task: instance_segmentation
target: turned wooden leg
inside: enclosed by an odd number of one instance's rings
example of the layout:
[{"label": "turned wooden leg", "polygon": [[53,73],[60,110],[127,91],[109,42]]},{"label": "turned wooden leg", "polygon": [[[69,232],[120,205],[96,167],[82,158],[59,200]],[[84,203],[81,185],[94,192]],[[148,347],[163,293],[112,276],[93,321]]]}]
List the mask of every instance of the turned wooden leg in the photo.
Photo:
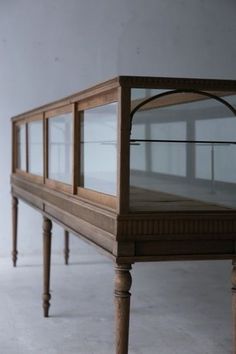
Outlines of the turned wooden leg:
[{"label": "turned wooden leg", "polygon": [[68,265],[69,255],[69,233],[66,229],[64,232],[64,256],[65,264]]},{"label": "turned wooden leg", "polygon": [[124,265],[117,265],[115,269],[115,315],[116,337],[116,354],[128,354],[129,329],[130,305],[130,297],[131,295],[129,291],[131,287],[132,282],[132,278],[130,273],[131,265],[122,264]]},{"label": "turned wooden leg", "polygon": [[236,260],[233,261],[232,278],[232,305],[233,323],[233,354],[236,354]]},{"label": "turned wooden leg", "polygon": [[13,196],[12,199],[12,243],[12,256],[13,266],[16,267],[17,257],[18,252],[17,249],[17,238],[18,220],[18,200],[17,198]]},{"label": "turned wooden leg", "polygon": [[50,294],[50,276],[51,254],[51,236],[52,224],[51,220],[46,217],[43,217],[43,274],[44,284],[43,301],[44,317],[48,317],[48,315],[50,304],[51,295]]}]

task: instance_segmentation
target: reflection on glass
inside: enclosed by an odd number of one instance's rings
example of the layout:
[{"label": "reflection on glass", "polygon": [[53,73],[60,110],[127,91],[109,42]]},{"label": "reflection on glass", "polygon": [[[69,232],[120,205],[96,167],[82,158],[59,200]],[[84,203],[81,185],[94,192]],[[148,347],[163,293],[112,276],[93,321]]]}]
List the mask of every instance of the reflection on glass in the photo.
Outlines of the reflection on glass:
[{"label": "reflection on glass", "polygon": [[23,171],[26,171],[26,125],[24,124],[20,124],[22,125],[17,126],[17,168]]},{"label": "reflection on glass", "polygon": [[80,163],[81,169],[80,180],[80,186],[100,192],[112,195],[116,195],[117,165],[117,103],[112,103],[106,105],[84,111],[83,116],[81,116],[81,125],[80,129],[81,135],[81,154]]},{"label": "reflection on glass", "polygon": [[[145,171],[149,168],[148,167],[147,165],[149,161],[148,157],[147,144],[131,144],[130,149],[131,158],[130,159],[130,167],[133,172],[136,171]],[[132,128],[132,132],[134,137],[145,138],[145,130],[146,124],[141,122],[138,124],[134,124]]]},{"label": "reflection on glass", "polygon": [[[186,144],[164,142],[162,143],[156,143],[157,145],[151,143],[147,145],[147,148],[149,145],[152,168],[153,172],[171,175],[176,176],[186,176]],[[150,129],[150,135],[151,139],[170,140],[186,140],[186,122],[170,122],[168,123],[163,123],[151,124]]]},{"label": "reflection on glass", "polygon": [[48,119],[48,149],[49,153],[48,158],[48,178],[69,184],[73,183],[72,182],[72,113],[67,113],[65,114],[59,115]]},{"label": "reflection on glass", "polygon": [[[236,197],[235,193],[236,183],[236,118],[234,114],[226,105],[212,98],[190,92],[192,93],[173,93],[168,96],[164,96],[146,104],[134,114],[132,127],[130,161],[130,204],[132,209],[145,210],[201,210],[205,208],[215,209],[224,207],[231,208],[236,208]],[[236,95],[230,95],[230,102],[236,102]]]},{"label": "reflection on glass", "polygon": [[28,123],[28,136],[29,150],[28,154],[29,158],[29,171],[30,173],[42,176],[43,174],[43,124],[42,120],[37,120],[39,121],[35,121]]},{"label": "reflection on glass", "polygon": [[200,179],[209,180],[213,183],[216,181],[236,183],[236,175],[235,171],[236,159],[236,145],[230,143],[235,141],[236,123],[236,117],[227,117],[232,114],[227,113],[221,118],[201,120],[196,120],[196,140],[202,140],[209,141],[208,143],[196,144],[196,177]]},{"label": "reflection on glass", "polygon": [[137,103],[142,102],[138,100],[142,100],[142,101],[147,98],[152,97],[155,95],[157,95],[164,92],[166,92],[169,90],[159,89],[145,89],[147,88],[142,89],[138,88],[140,89],[132,89],[131,92],[131,99],[132,105],[133,107],[137,105]]}]

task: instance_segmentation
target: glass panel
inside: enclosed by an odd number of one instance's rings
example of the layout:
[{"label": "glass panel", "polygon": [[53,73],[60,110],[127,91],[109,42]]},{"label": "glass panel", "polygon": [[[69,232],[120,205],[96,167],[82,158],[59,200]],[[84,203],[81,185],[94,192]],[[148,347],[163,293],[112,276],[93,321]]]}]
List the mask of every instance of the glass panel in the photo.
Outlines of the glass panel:
[{"label": "glass panel", "polygon": [[66,113],[48,119],[48,147],[49,151],[48,162],[48,178],[69,184],[73,183],[72,182],[72,113]]},{"label": "glass panel", "polygon": [[111,103],[106,105],[86,110],[81,118],[81,125],[80,129],[81,133],[81,155],[80,164],[81,168],[80,181],[80,186],[100,192],[112,195],[116,195],[117,165],[117,103]]},{"label": "glass panel", "polygon": [[131,105],[132,109],[138,105],[139,103],[148,98],[168,91],[169,90],[159,89],[133,89],[135,88],[131,89]]},{"label": "glass panel", "polygon": [[196,147],[196,177],[211,180],[214,173],[214,179],[220,181],[236,183],[235,165],[236,161],[236,154],[235,145],[229,143],[235,140],[236,122],[235,116],[230,118],[224,118],[224,123],[221,118],[214,119],[214,126],[210,120],[200,121],[196,121],[196,137],[198,140],[202,139],[212,141],[209,138],[210,134],[213,138],[219,142],[214,143],[198,144]]},{"label": "glass panel", "polygon": [[24,124],[17,126],[17,168],[23,171],[26,171],[26,125]]},{"label": "glass panel", "polygon": [[29,171],[30,173],[42,176],[43,174],[43,121],[41,120],[37,120],[39,121],[35,121],[28,123],[28,130],[29,152]]},{"label": "glass panel", "polygon": [[[134,114],[132,127],[130,159],[130,207],[134,210],[195,210],[236,208],[236,197],[235,193],[236,183],[236,118],[233,112],[224,104],[212,98],[195,93],[173,93],[154,100],[142,107]],[[236,95],[230,95],[221,97],[228,100],[232,103],[236,102]]]}]

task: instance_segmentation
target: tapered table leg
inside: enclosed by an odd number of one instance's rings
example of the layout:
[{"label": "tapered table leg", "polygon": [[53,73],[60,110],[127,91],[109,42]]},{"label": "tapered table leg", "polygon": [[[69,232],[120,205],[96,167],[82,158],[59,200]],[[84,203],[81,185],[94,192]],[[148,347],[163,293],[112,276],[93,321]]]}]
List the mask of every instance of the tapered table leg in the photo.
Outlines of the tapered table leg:
[{"label": "tapered table leg", "polygon": [[66,229],[64,232],[64,256],[65,264],[68,265],[69,257],[69,251],[70,253],[69,246],[69,233]]},{"label": "tapered table leg", "polygon": [[233,261],[232,278],[232,305],[233,323],[233,354],[236,354],[236,260]]},{"label": "tapered table leg", "polygon": [[129,330],[130,305],[130,297],[131,295],[129,291],[131,287],[132,282],[132,278],[130,273],[131,265],[117,265],[115,269],[115,315],[116,337],[116,354],[128,354]]},{"label": "tapered table leg", "polygon": [[43,293],[43,301],[44,317],[48,317],[51,296],[50,293],[50,277],[51,255],[51,236],[52,224],[51,220],[46,217],[43,217],[43,282],[44,286]]},{"label": "tapered table leg", "polygon": [[12,258],[13,266],[16,267],[17,259],[17,253],[18,255],[17,246],[17,239],[18,221],[18,200],[17,198],[13,196],[12,199]]}]

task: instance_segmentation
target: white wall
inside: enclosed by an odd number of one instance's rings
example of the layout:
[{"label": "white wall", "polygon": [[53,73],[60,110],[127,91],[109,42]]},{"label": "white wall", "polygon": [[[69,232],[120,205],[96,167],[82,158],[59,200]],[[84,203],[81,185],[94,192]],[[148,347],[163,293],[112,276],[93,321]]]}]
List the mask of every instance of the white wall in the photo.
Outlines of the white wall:
[{"label": "white wall", "polygon": [[[236,24],[235,18],[236,10],[236,2],[232,0],[99,0],[0,0],[0,211],[0,255],[9,255],[11,246],[11,224],[9,184],[11,139],[10,128],[10,117],[21,112],[50,101],[78,91],[100,81],[108,79],[117,74],[225,78],[236,79],[236,48],[235,44]],[[38,252],[41,246],[41,216],[28,207],[20,204],[20,250],[25,253]],[[58,237],[53,249],[57,251],[61,249],[62,238]],[[60,234],[60,229],[55,230]]]}]

